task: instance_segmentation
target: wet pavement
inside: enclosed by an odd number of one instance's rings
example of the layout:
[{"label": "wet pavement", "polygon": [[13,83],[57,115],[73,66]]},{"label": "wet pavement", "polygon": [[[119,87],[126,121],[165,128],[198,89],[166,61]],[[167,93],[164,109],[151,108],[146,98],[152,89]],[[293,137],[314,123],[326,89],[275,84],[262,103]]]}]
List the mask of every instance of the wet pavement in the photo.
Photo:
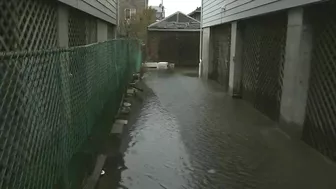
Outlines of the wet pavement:
[{"label": "wet pavement", "polygon": [[197,73],[193,71],[181,70],[183,71],[153,71],[148,73],[142,87],[146,90],[136,97],[128,125],[122,138],[121,151],[117,156],[108,159],[104,168],[106,173],[99,181],[97,188],[102,189],[124,188],[133,189],[196,189],[200,188],[209,189],[247,189],[251,188],[262,189],[336,189],[336,165],[299,140],[293,139],[279,128],[276,123],[264,116],[243,100],[235,100],[228,96],[217,83],[210,81],[203,81],[196,77]]}]

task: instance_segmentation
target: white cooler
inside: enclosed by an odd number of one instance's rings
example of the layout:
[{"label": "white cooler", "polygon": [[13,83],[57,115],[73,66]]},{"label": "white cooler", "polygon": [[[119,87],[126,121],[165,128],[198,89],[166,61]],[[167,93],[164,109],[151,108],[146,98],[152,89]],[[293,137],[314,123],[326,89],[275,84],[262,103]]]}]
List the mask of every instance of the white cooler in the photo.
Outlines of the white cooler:
[{"label": "white cooler", "polygon": [[157,68],[160,69],[168,69],[168,62],[159,62]]}]

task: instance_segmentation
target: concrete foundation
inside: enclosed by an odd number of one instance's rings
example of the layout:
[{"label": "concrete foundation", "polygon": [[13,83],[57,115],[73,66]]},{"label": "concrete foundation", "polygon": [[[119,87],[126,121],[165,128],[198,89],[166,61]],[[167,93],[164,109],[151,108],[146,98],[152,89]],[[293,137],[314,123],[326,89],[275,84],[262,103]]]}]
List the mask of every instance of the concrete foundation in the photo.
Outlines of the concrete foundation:
[{"label": "concrete foundation", "polygon": [[312,33],[311,28],[304,18],[304,12],[303,8],[297,8],[289,10],[288,15],[288,24],[287,33],[286,50],[284,70],[283,86],[282,91],[281,110],[281,121],[292,124],[301,126],[298,128],[301,130],[304,122],[306,105],[309,83],[310,67],[312,47]]},{"label": "concrete foundation", "polygon": [[69,45],[69,37],[68,33],[69,29],[68,28],[69,12],[68,7],[65,5],[60,4],[58,7],[58,11],[57,15],[58,17],[57,21],[58,21],[57,25],[58,33],[58,46],[63,48],[67,48]]},{"label": "concrete foundation", "polygon": [[238,22],[232,22],[231,29],[231,40],[230,61],[230,65],[229,86],[229,91],[230,95],[235,96],[241,96],[241,89],[242,71],[243,43],[242,38],[242,34],[238,27]]},{"label": "concrete foundation", "polygon": [[209,27],[207,28],[203,28],[203,33],[202,38],[203,36],[202,43],[202,54],[201,73],[201,77],[205,79],[208,79],[209,71],[210,59],[210,49],[211,45],[210,34],[210,29]]},{"label": "concrete foundation", "polygon": [[112,36],[110,37],[113,37],[109,39],[117,39],[117,26],[115,25],[113,25],[113,29]]},{"label": "concrete foundation", "polygon": [[108,40],[108,27],[107,23],[101,20],[97,20],[97,41],[99,42],[103,42]]},{"label": "concrete foundation", "polygon": [[[211,76],[212,78],[212,73],[214,73],[214,68],[215,70],[213,58],[214,56],[214,40],[216,40],[214,36],[213,28],[210,28],[209,46],[208,65],[208,78],[212,79]],[[217,67],[216,69],[218,69]]]}]

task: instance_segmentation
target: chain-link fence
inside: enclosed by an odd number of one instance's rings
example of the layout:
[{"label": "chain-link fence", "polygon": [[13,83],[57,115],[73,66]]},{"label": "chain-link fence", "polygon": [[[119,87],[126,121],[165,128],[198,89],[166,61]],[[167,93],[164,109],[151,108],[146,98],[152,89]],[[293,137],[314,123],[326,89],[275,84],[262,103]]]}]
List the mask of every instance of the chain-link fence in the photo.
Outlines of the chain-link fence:
[{"label": "chain-link fence", "polygon": [[243,48],[243,61],[242,94],[243,98],[249,101],[260,111],[264,113],[271,118],[277,121],[279,117],[282,88],[283,70],[284,66],[287,24],[287,16],[286,12],[280,12],[272,15],[262,16],[242,21],[239,26],[243,32],[243,40],[244,44]]},{"label": "chain-link fence", "polygon": [[336,99],[335,95],[336,87],[336,14],[336,1],[313,6],[306,9],[306,15],[313,28],[313,51],[310,76],[308,97],[303,135],[303,140],[318,150],[325,155],[336,161]]},{"label": "chain-link fence", "polygon": [[113,120],[121,100],[124,91],[133,72],[139,71],[141,63],[141,54],[139,41],[134,40],[115,40],[86,46],[63,49],[26,52],[12,52],[0,53],[0,184],[0,188],[21,188],[42,189],[53,188],[64,173],[72,157],[80,148],[83,143],[98,126],[94,126],[107,101],[112,101],[114,106],[109,107]]}]

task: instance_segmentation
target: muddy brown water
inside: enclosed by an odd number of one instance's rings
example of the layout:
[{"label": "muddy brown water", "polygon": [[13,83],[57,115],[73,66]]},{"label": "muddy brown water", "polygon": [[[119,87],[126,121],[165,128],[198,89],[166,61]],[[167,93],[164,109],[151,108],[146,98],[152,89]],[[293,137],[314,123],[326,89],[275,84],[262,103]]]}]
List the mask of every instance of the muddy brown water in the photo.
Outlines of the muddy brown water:
[{"label": "muddy brown water", "polygon": [[276,123],[261,114],[245,101],[232,99],[224,92],[219,84],[211,81],[204,81],[196,77],[196,70],[177,70],[175,71],[154,71],[148,72],[142,86],[146,90],[136,97],[128,126],[122,138],[122,145],[119,155],[110,158],[105,165],[106,175],[102,176],[98,184],[97,189],[127,188],[132,189],[196,189],[200,188],[229,189],[283,189],[336,188],[336,165],[299,140],[294,139],[278,128]]}]

